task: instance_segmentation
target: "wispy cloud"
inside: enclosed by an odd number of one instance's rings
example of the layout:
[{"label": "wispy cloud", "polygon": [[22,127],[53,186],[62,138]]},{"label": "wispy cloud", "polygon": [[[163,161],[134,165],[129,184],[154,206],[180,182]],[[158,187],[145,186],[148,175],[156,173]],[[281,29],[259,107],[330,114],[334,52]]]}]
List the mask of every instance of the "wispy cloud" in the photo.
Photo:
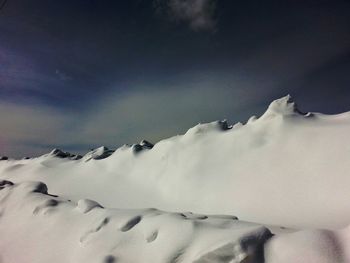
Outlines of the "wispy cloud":
[{"label": "wispy cloud", "polygon": [[69,75],[62,71],[58,69],[57,70],[56,68],[55,73],[60,80],[63,81],[68,81],[72,80],[72,76],[71,78]]},{"label": "wispy cloud", "polygon": [[197,31],[214,31],[216,26],[216,21],[214,17],[215,13],[216,5],[216,0],[155,0],[154,4],[157,11],[167,16],[168,19],[177,22],[182,22],[187,23],[192,30]]}]

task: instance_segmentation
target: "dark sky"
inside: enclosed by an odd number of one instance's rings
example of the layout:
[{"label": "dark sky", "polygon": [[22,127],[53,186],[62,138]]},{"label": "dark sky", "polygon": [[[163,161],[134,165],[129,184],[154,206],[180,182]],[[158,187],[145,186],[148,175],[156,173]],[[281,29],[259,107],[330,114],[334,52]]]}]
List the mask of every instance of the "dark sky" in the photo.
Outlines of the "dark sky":
[{"label": "dark sky", "polygon": [[227,118],[231,122],[244,121],[252,115],[260,115],[271,101],[290,93],[303,111],[315,111],[332,114],[350,110],[350,0],[315,1],[301,0],[252,1],[220,0],[130,0],[126,1],[106,0],[9,0],[0,11],[0,154],[18,157],[43,153],[54,147],[72,151],[83,152],[100,145],[115,147],[125,143],[135,143],[144,138],[155,141],[181,133],[197,123]]}]

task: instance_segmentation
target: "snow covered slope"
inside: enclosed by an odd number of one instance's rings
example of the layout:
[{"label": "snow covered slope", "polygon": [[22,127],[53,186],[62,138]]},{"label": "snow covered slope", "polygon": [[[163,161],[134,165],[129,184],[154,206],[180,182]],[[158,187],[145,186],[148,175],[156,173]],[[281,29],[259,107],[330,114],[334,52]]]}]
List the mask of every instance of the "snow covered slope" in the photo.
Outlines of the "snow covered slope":
[{"label": "snow covered slope", "polygon": [[[337,230],[350,224],[350,204],[349,200],[350,180],[350,113],[331,115],[300,112],[288,96],[271,103],[266,112],[259,118],[253,117],[245,124],[228,125],[225,120],[195,126],[182,135],[163,140],[154,145],[146,141],[131,146],[125,145],[114,151],[102,146],[82,156],[66,153],[56,149],[48,154],[32,159],[0,161],[0,181],[0,198],[0,263],[45,262],[102,262],[106,263],[123,262],[263,262],[264,249],[266,262],[275,263],[304,262],[319,263],[350,262],[350,232],[348,228]],[[275,227],[270,225],[306,230],[289,234],[281,234],[293,230]],[[213,216],[217,214],[235,215],[241,220],[235,220],[231,217]],[[47,193],[47,185],[51,192],[60,195],[56,197]],[[324,228],[329,230],[307,230],[315,228]],[[269,230],[277,235],[271,238]]]},{"label": "snow covered slope", "polygon": [[52,191],[73,200],[88,198],[95,200],[108,207],[129,208],[140,208],[155,207],[169,211],[190,211],[209,214],[233,214],[244,220],[268,224],[300,228],[305,227],[320,227],[333,228],[345,226],[350,222],[350,203],[348,199],[350,180],[350,112],[332,116],[315,113],[301,114],[288,96],[271,103],[266,112],[259,118],[251,118],[245,125],[236,124],[231,127],[224,121],[198,125],[190,129],[183,135],[163,140],[154,145],[144,143],[131,146],[123,146],[114,152],[103,147],[89,153],[81,159],[71,156],[62,159],[56,151],[35,159],[0,161],[0,178],[18,182],[33,180],[45,182]]}]

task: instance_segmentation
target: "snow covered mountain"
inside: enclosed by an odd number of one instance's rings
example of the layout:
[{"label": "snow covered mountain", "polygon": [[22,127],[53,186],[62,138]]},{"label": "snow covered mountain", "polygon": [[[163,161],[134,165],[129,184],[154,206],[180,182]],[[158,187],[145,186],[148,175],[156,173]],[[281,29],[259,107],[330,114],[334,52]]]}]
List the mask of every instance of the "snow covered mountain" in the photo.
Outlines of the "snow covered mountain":
[{"label": "snow covered mountain", "polygon": [[[7,237],[0,240],[0,262],[24,262],[28,254],[36,262],[166,262],[263,262],[264,258],[269,262],[349,262],[348,230],[329,231],[346,227],[350,222],[350,204],[348,200],[350,187],[350,113],[331,115],[300,112],[290,97],[286,96],[271,103],[266,112],[260,118],[251,117],[246,124],[237,123],[231,126],[225,120],[195,126],[182,135],[163,140],[154,145],[144,140],[139,144],[123,146],[114,151],[104,147],[93,150],[82,157],[55,149],[50,153],[33,159],[0,161],[0,177],[2,181],[0,193],[0,234]],[[26,250],[25,256],[21,257],[13,252],[13,246],[19,246]],[[55,250],[54,254],[41,254],[42,247]],[[283,234],[294,229],[305,229],[304,233]],[[240,220],[219,216],[224,214],[237,216]],[[47,188],[53,193],[60,197],[49,196]],[[260,255],[265,241],[265,256]],[[323,228],[328,230],[307,231],[315,228]],[[46,184],[28,183],[30,181],[39,181]],[[87,252],[92,247],[94,256]],[[166,234],[162,236],[159,229],[163,229]],[[35,237],[36,243],[28,247]],[[162,212],[151,207],[172,212]],[[159,238],[159,242],[147,242]],[[277,235],[271,239],[271,232]]]}]

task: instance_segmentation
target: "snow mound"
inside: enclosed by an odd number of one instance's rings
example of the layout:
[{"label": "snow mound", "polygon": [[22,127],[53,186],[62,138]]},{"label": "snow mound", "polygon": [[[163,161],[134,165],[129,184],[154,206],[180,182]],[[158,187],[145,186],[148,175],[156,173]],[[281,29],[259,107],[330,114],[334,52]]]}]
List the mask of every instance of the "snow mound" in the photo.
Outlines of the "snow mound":
[{"label": "snow mound", "polygon": [[48,189],[37,182],[24,182],[20,184],[1,181],[0,200],[1,204],[0,231],[2,237],[0,241],[0,256],[1,262],[8,262],[25,263],[29,262],[42,263],[51,262],[56,263],[69,262],[100,263],[113,262],[152,262],[156,263],[173,262],[249,262],[245,260],[256,258],[261,261],[263,257],[263,245],[271,236],[270,231],[265,227],[255,224],[233,220],[229,218],[194,216],[189,217],[179,213],[169,213],[154,209],[129,210],[117,209],[104,209],[94,201],[88,200],[80,200],[77,204],[59,197],[53,197],[45,191],[39,193],[37,188]]},{"label": "snow mound", "polygon": [[144,150],[149,150],[153,148],[154,146],[153,144],[146,140],[142,140],[139,144],[135,144],[131,146],[133,153],[137,154],[138,153]]},{"label": "snow mound", "polygon": [[320,263],[341,263],[350,262],[350,252],[349,248],[350,242],[350,230],[349,227],[338,231],[322,230],[308,230],[296,232],[291,234],[279,235],[272,238],[267,244],[265,248],[266,254],[266,262],[271,263],[293,263],[297,262]]},{"label": "snow mound", "polygon": [[87,213],[91,211],[92,209],[97,208],[103,208],[100,204],[95,201],[87,199],[80,199],[77,204],[77,208],[83,213]]},{"label": "snow mound", "polygon": [[[58,149],[54,149],[48,154],[44,156],[52,157],[63,158],[68,158],[72,160],[78,160],[82,158],[82,156],[69,153],[70,152],[63,152],[62,150]],[[30,159],[28,158],[23,158],[26,159]]]},{"label": "snow mound", "polygon": [[189,129],[184,136],[196,136],[202,134],[206,134],[211,132],[224,131],[231,129],[233,127],[228,125],[227,120],[223,120],[221,121],[215,121],[210,123],[202,124],[200,123],[192,128]]},{"label": "snow mound", "polygon": [[0,262],[9,262],[24,263],[29,262],[42,263],[51,262],[55,263],[68,262],[100,263],[113,262],[152,262],[157,263],[172,262],[185,263],[189,262],[204,263],[293,263],[297,262],[320,263],[336,263],[349,262],[350,227],[336,231],[324,230],[307,230],[287,234],[279,233],[273,236],[271,232],[274,228],[241,221],[232,216],[218,216],[194,214],[190,212],[182,213],[171,213],[153,209],[106,209],[93,200],[80,200],[76,203],[48,193],[48,187],[41,182],[23,182],[19,184],[2,180],[0,184],[0,235]]},{"label": "snow mound", "polygon": [[298,110],[298,109],[295,102],[292,99],[290,95],[286,95],[288,96],[283,97],[272,102],[269,106],[267,110],[263,116],[270,115],[293,115],[302,113]]},{"label": "snow mound", "polygon": [[141,146],[147,149],[151,149],[155,146],[153,144],[146,140],[142,140],[140,143]]},{"label": "snow mound", "polygon": [[114,150],[111,150],[104,146],[100,146],[102,147],[97,148],[93,150],[92,150],[85,155],[84,154],[83,160],[86,161],[95,160],[99,160],[107,158],[114,153]]}]

